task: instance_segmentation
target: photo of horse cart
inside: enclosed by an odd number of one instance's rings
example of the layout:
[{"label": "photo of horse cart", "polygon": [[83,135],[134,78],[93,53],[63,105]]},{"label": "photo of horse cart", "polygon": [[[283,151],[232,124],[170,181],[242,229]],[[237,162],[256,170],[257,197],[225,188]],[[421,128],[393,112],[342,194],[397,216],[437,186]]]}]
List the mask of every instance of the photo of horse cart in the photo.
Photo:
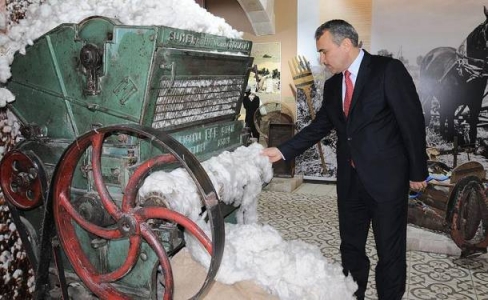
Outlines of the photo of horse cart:
[{"label": "photo of horse cart", "polygon": [[488,93],[486,89],[488,74],[488,11],[485,6],[484,10],[485,20],[470,32],[457,49],[453,47],[436,47],[423,56],[420,64],[419,84],[418,89],[424,112],[426,125],[434,128],[445,141],[450,142],[457,136],[460,144],[469,145],[474,148],[479,138],[486,137],[486,133],[480,137],[479,131],[486,132],[488,104],[484,102]]}]

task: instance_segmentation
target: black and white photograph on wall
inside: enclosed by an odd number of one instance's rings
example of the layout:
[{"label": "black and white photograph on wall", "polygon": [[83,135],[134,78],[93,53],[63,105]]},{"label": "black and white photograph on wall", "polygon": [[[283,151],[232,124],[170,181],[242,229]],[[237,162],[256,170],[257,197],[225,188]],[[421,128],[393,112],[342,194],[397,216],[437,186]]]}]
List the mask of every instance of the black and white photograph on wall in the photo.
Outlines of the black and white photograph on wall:
[{"label": "black and white photograph on wall", "polygon": [[259,96],[262,102],[281,101],[281,43],[277,42],[273,42],[269,43],[254,43],[252,48],[251,55],[254,59],[253,68],[248,83],[252,90],[252,92]]},{"label": "black and white photograph on wall", "polygon": [[[334,181],[336,178],[337,165],[336,156],[336,147],[337,137],[334,131],[320,142],[320,147],[316,146],[310,148],[300,155],[295,158],[295,174],[304,175],[305,179],[314,180],[319,180]],[[318,111],[322,105],[323,93],[323,81],[316,80],[318,77],[314,75],[315,82],[311,89],[311,106],[307,103],[307,99],[305,93],[301,89],[297,89],[296,104],[297,109],[296,128],[298,132],[312,121],[310,110]]]},{"label": "black and white photograph on wall", "polygon": [[[307,60],[309,67],[314,79],[314,83],[311,89],[311,107],[308,105],[306,97],[302,90],[296,88],[296,129],[299,131],[311,122],[311,110],[318,111],[322,105],[323,95],[323,87],[325,80],[332,75],[324,66],[320,64],[319,57],[315,45],[315,40],[313,35],[316,29],[323,21],[320,16],[320,12],[317,8],[321,6],[319,0],[297,0],[298,11],[297,22],[297,54]],[[308,149],[302,154],[295,158],[295,174],[303,175],[306,180],[336,181],[337,164],[335,146],[337,139],[335,132],[333,132],[321,141],[321,147],[315,146]]]},{"label": "black and white photograph on wall", "polygon": [[[488,100],[486,86],[488,68],[486,64],[488,54],[487,43],[488,33],[485,33],[487,16],[484,6],[488,5],[484,0],[468,0],[460,2],[456,0],[438,0],[420,1],[398,0],[373,0],[372,18],[371,49],[365,49],[373,54],[385,55],[400,59],[408,69],[415,83],[421,99],[425,115],[429,158],[437,160],[452,168],[466,161],[477,161],[487,167],[488,147]],[[321,90],[324,82],[330,75],[319,63],[313,45],[310,41],[310,34],[321,22],[319,13],[310,8],[310,2],[302,0],[298,2],[298,52],[309,59],[316,82],[317,94],[313,97],[314,105],[318,110],[322,102]],[[308,161],[310,157],[317,156],[316,150],[310,149],[310,153],[297,158],[297,174],[302,164],[305,176],[325,178],[316,172],[320,167],[320,160]],[[301,109],[300,93],[297,95],[297,130],[307,124],[307,110],[304,105]],[[332,168],[328,172],[326,179],[334,179]],[[335,156],[328,158],[335,162]],[[327,155],[334,155],[333,151]]]},{"label": "black and white photograph on wall", "polygon": [[488,72],[487,64],[488,50],[488,12],[485,1],[477,0],[458,1],[452,0],[411,1],[405,0],[374,0],[371,42],[371,53],[393,57],[402,61],[414,79],[424,112],[427,134],[427,145],[430,158],[444,163],[450,169],[468,160],[480,162],[486,170],[488,153],[488,102],[486,87]]}]

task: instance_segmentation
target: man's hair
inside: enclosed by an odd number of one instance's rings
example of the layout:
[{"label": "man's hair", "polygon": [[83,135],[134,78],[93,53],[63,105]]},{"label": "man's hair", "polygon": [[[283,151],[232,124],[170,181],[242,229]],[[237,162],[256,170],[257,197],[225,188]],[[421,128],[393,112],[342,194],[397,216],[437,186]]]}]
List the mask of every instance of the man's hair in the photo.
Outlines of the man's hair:
[{"label": "man's hair", "polygon": [[317,28],[315,33],[315,37],[316,41],[327,31],[329,31],[335,44],[340,45],[342,41],[346,38],[350,39],[354,47],[358,47],[358,34],[354,27],[346,21],[338,19],[334,19],[324,23]]}]

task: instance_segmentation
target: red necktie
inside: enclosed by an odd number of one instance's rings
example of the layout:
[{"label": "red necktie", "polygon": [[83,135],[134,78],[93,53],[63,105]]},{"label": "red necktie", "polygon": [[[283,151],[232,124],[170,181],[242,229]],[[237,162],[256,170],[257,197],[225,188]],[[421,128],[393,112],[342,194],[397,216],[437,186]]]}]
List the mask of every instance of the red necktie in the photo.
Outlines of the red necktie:
[{"label": "red necktie", "polygon": [[347,70],[344,72],[345,84],[346,88],[344,102],[344,112],[346,117],[348,116],[351,104],[352,96],[354,87],[352,81],[350,77],[351,73]]}]

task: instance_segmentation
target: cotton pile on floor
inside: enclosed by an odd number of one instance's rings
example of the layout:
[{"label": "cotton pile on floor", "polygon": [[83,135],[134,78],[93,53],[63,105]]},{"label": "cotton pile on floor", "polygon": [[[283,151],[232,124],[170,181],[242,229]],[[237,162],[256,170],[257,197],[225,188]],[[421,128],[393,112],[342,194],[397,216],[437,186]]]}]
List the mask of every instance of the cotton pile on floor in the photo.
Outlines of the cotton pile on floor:
[{"label": "cotton pile on floor", "polygon": [[[211,14],[200,6],[193,0],[105,0],[48,0],[43,3],[26,4],[25,18],[20,20],[18,24],[13,24],[9,27],[0,23],[0,27],[7,27],[7,34],[0,32],[0,82],[5,82],[11,77],[10,66],[14,58],[14,54],[18,51],[23,54],[27,45],[32,45],[34,40],[62,23],[78,23],[87,17],[96,15],[117,19],[126,25],[160,25],[235,38],[241,38],[242,33],[235,30],[222,19]],[[0,88],[0,108],[16,98],[6,89]],[[7,18],[3,17],[0,21],[6,22]]]},{"label": "cotton pile on floor", "polygon": [[[268,159],[260,154],[263,147],[256,143],[248,147],[241,147],[232,152],[225,152],[202,163],[212,181],[221,201],[239,207],[237,217],[239,225],[226,224],[226,240],[223,259],[216,280],[228,284],[246,280],[253,280],[273,295],[277,295],[281,299],[352,299],[357,286],[351,278],[343,275],[341,266],[329,263],[317,247],[298,240],[286,242],[272,226],[257,224],[257,202],[263,183],[271,181],[272,169]],[[168,173],[161,171],[151,174],[145,181],[139,192],[142,197],[156,193],[165,198],[170,208],[187,216],[193,220],[210,235],[209,225],[203,221],[205,215],[201,215],[201,200],[197,193],[196,186],[186,170],[180,168]],[[208,268],[210,261],[210,256],[193,237],[186,234],[187,246],[194,258]]]}]

